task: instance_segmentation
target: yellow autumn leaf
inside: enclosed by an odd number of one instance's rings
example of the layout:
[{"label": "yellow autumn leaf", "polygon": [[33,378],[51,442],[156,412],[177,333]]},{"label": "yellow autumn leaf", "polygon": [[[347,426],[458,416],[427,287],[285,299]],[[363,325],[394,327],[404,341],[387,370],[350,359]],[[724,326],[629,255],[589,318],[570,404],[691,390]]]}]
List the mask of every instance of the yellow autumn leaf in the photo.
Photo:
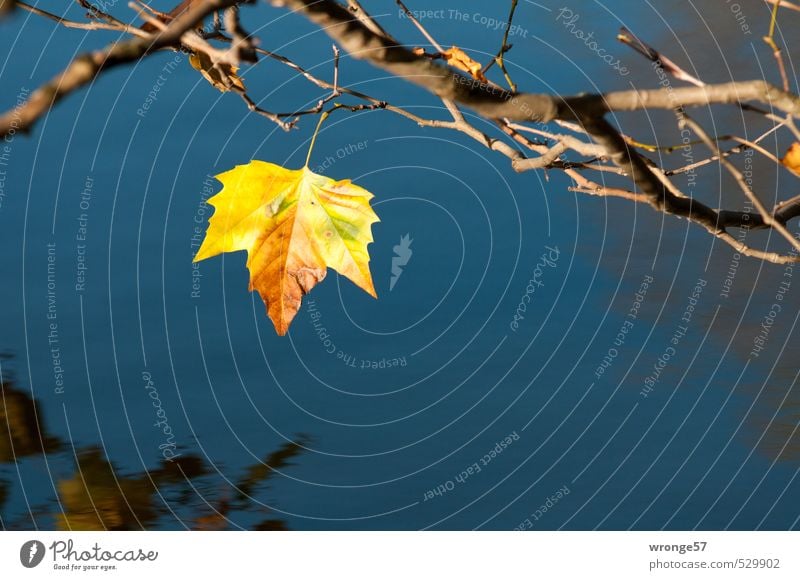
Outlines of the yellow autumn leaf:
[{"label": "yellow autumn leaf", "polygon": [[794,142],[791,146],[782,160],[781,159],[783,165],[800,176],[800,143]]},{"label": "yellow autumn leaf", "polygon": [[379,220],[370,205],[371,193],[347,180],[336,181],[313,172],[307,167],[296,170],[287,169],[271,163],[255,160],[216,176],[223,185],[222,191],[208,200],[215,209],[203,242],[195,258],[196,263],[224,252],[248,250],[247,266],[250,272],[250,290],[259,292],[267,307],[267,312],[279,335],[284,335],[300,307],[303,296],[324,279],[329,267],[344,275],[372,296],[376,295],[369,268],[368,244],[372,242],[371,225]]},{"label": "yellow autumn leaf", "polygon": [[442,53],[448,64],[453,67],[468,73],[474,78],[482,82],[488,82],[483,72],[483,68],[481,64],[474,60],[461,49],[454,46]]},{"label": "yellow autumn leaf", "polygon": [[[189,60],[190,65],[201,73],[204,78],[213,86],[222,92],[229,92],[232,86],[244,91],[245,87],[242,80],[237,74],[239,68],[226,63],[220,63],[216,68],[209,55],[204,52],[196,52],[190,55]],[[226,82],[224,76],[230,81],[230,87]]]}]

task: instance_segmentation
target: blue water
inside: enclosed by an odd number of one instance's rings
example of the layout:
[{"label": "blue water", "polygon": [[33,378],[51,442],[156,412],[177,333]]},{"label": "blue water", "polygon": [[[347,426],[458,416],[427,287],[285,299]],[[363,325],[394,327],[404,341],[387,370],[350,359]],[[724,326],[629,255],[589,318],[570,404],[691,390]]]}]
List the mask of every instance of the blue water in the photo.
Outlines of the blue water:
[{"label": "blue water", "polygon": [[[289,134],[209,85],[180,55],[164,52],[134,66],[115,69],[64,101],[28,135],[16,134],[7,144],[1,198],[0,360],[8,437],[0,436],[0,519],[3,528],[514,529],[796,529],[800,458],[797,317],[800,294],[791,269],[741,257],[696,227],[629,202],[569,192],[570,181],[556,171],[515,174],[507,160],[461,134],[421,127],[388,111],[337,112],[323,128],[311,164],[333,178],[350,178],[376,194],[371,267],[379,297],[376,301],[333,272],[306,299],[287,337],[277,337],[258,296],[248,292],[244,253],[227,254],[192,267],[192,257],[212,209],[203,202],[220,187],[211,176],[255,158],[300,168],[316,118],[306,118]],[[521,1],[507,63],[521,90],[571,93],[658,86],[651,65],[614,39],[623,24],[708,82],[777,76],[771,53],[760,40],[770,19],[764,2],[742,1],[739,15],[722,3],[582,1],[567,5]],[[24,12],[1,25],[0,104],[5,109],[63,68],[74,54],[110,43],[116,34],[63,29]],[[444,46],[456,44],[484,63],[500,46],[506,3],[426,1],[423,22]],[[331,40],[301,18],[260,5],[241,10],[264,47],[285,54],[324,79],[332,76]],[[421,90],[343,54],[340,83],[430,118],[448,118],[441,104]],[[312,107],[325,93],[274,61],[241,70],[248,88],[271,111]],[[711,205],[743,208],[744,200],[728,177],[713,165],[677,184]],[[622,115],[615,120],[639,141],[680,142],[671,113]],[[740,168],[749,163],[765,201],[794,196],[795,180],[760,156],[735,159]],[[695,112],[710,132],[755,136],[768,125],[729,108]],[[412,46],[426,41],[390,2],[367,2],[387,28]],[[795,13],[785,13],[780,41],[792,48],[800,41]],[[391,290],[394,249],[408,235],[410,254]],[[574,30],[588,34],[627,71],[625,75],[602,60]],[[748,240],[787,251],[774,235],[753,232]],[[781,155],[792,139],[782,132],[763,146]],[[685,164],[680,152],[660,159],[667,168]],[[766,317],[771,320],[760,351],[754,352]],[[579,16],[569,29],[564,8]],[[161,76],[156,100],[146,100]],[[698,145],[692,159],[708,156]]]}]

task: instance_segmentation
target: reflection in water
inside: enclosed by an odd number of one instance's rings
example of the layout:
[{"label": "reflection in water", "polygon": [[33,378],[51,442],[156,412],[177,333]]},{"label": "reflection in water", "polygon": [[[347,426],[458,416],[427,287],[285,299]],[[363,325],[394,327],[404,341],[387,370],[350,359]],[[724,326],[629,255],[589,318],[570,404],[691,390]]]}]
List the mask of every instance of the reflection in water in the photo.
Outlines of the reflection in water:
[{"label": "reflection in water", "polygon": [[0,463],[12,462],[23,457],[46,454],[58,450],[60,444],[57,439],[47,434],[43,427],[44,423],[41,412],[36,401],[27,394],[13,387],[11,383],[3,381],[0,384],[0,395],[2,402],[0,406]]},{"label": "reflection in water", "polygon": [[[231,499],[225,498],[219,501],[213,513],[196,519],[196,529],[217,530],[228,527],[228,518],[233,512],[249,510],[258,487],[262,485],[276,472],[290,465],[290,460],[302,451],[302,447],[307,441],[307,437],[301,437],[300,441],[284,444],[281,448],[267,456],[264,460],[253,465],[246,469],[245,473],[237,482],[234,487],[235,493]],[[287,529],[284,521],[267,518],[251,527],[257,530],[283,530]]]},{"label": "reflection in water", "polygon": [[[4,505],[8,497],[9,482],[4,480],[0,480],[0,514],[2,514],[4,510]],[[0,519],[0,524],[2,524],[2,519]]]},{"label": "reflection in water", "polygon": [[748,398],[746,402],[752,399],[756,400],[753,411],[749,413],[746,423],[748,428],[744,433],[748,445],[756,445],[757,449],[771,461],[794,462],[800,461],[800,383],[797,379],[797,369],[788,364],[776,364],[767,384],[759,383],[747,385]]},{"label": "reflection in water", "polygon": [[[219,474],[200,456],[185,454],[171,461],[162,459],[157,468],[129,475],[122,473],[96,446],[76,449],[72,475],[55,480],[58,498],[48,497],[46,505],[12,521],[5,515],[13,509],[8,500],[15,492],[12,481],[1,469],[15,463],[19,468],[28,457],[40,456],[54,465],[69,464],[69,456],[60,440],[48,433],[37,401],[15,387],[9,377],[3,376],[0,410],[0,529],[56,528],[66,530],[131,530],[180,527],[215,530],[241,526],[236,523],[239,515],[256,514],[256,521],[247,527],[262,530],[287,530],[285,522],[268,517],[258,522],[258,513],[269,511],[256,497],[270,478],[279,470],[290,465],[290,460],[301,452],[306,438],[282,446],[258,462],[246,468],[236,482],[219,484]],[[22,487],[27,480],[19,475],[16,482]],[[31,491],[25,488],[26,501]]]},{"label": "reflection in water", "polygon": [[[190,508],[190,515],[183,525],[192,529],[217,530],[229,528],[236,512],[252,511],[258,507],[254,498],[259,486],[264,484],[279,468],[289,465],[289,459],[301,452],[301,443],[287,443],[264,460],[247,468],[243,477],[231,488],[221,492],[207,491],[199,498],[191,491],[199,489],[191,481],[212,474],[201,457],[185,455],[173,461],[162,460],[160,467],[134,476],[123,476],[103,455],[99,449],[88,449],[79,454],[74,477],[58,482],[58,492],[64,511],[56,517],[56,527],[66,530],[117,530],[150,529],[163,517],[180,518],[181,508]],[[285,523],[279,520],[267,519],[251,527],[258,529],[286,529]],[[197,499],[197,505],[191,505]]]},{"label": "reflection in water", "polygon": [[56,516],[56,527],[66,530],[126,530],[151,528],[161,514],[154,498],[161,488],[170,486],[203,474],[204,470],[200,459],[190,456],[180,458],[173,463],[165,461],[159,469],[136,476],[121,476],[116,468],[107,460],[99,449],[90,449],[79,452],[75,475],[58,483],[58,493],[64,511]]}]

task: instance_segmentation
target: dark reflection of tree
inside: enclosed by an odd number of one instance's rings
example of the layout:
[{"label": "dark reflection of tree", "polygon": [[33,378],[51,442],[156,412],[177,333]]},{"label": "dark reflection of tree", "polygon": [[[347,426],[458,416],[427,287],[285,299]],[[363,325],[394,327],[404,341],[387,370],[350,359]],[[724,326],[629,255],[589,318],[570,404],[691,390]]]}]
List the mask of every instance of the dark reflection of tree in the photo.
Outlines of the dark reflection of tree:
[{"label": "dark reflection of tree", "polygon": [[[17,388],[11,375],[2,363],[9,359],[8,355],[0,353],[0,466],[15,463],[29,457],[43,456],[57,451],[63,447],[58,439],[47,433],[42,417],[42,412],[37,401],[27,393]],[[31,526],[31,514],[27,513],[18,521],[9,519],[6,515],[7,503],[12,490],[10,481],[0,478],[0,529],[5,529]]]},{"label": "dark reflection of tree", "polygon": [[[158,468],[132,476],[123,476],[103,455],[99,449],[87,449],[79,454],[74,475],[57,483],[63,512],[56,516],[56,527],[66,530],[130,530],[156,528],[160,518],[173,514],[180,518],[187,507],[191,515],[181,525],[202,530],[227,528],[230,524],[230,518],[238,512],[253,511],[256,504],[252,495],[279,469],[289,465],[289,460],[302,451],[301,442],[284,445],[261,462],[247,468],[232,490],[210,491],[197,498],[197,486],[189,482],[210,475],[205,462],[199,457],[186,455],[171,461],[164,460]],[[284,522],[269,518],[255,526],[256,529],[287,529]],[[174,499],[165,504],[159,495]],[[195,511],[205,512],[196,516]]]},{"label": "dark reflection of tree", "polygon": [[0,463],[14,462],[26,456],[41,455],[58,450],[61,443],[54,437],[47,434],[45,429],[41,411],[36,401],[27,394],[15,388],[11,381],[0,381]]},{"label": "dark reflection of tree", "polygon": [[[247,468],[232,490],[204,493],[199,498],[197,484],[190,484],[191,480],[207,478],[210,473],[204,461],[199,457],[186,455],[173,461],[163,461],[157,469],[131,476],[123,476],[103,455],[99,449],[88,449],[79,454],[76,470],[73,476],[58,483],[58,491],[64,511],[56,516],[56,527],[67,530],[120,530],[149,529],[157,526],[161,518],[170,515],[179,519],[188,507],[189,515],[180,525],[203,530],[216,530],[229,528],[232,516],[239,512],[253,511],[260,507],[252,496],[277,470],[290,464],[288,460],[302,452],[301,441],[284,445],[261,462]],[[287,529],[284,521],[268,518],[254,526],[255,530]]]},{"label": "dark reflection of tree", "polygon": [[[27,458],[46,455],[57,451],[64,446],[55,436],[49,435],[44,425],[42,412],[36,400],[15,386],[12,377],[1,364],[10,357],[0,352],[0,468],[5,464],[12,464]],[[22,519],[11,521],[5,517],[8,499],[13,488],[10,480],[0,478],[0,529],[6,529],[10,527],[31,527],[30,514],[26,514]]]},{"label": "dark reflection of tree", "polygon": [[[7,519],[8,499],[13,490],[11,482],[0,476],[0,529],[14,529],[47,528],[53,520],[56,528],[66,530],[131,530],[161,528],[225,529],[232,526],[233,519],[237,514],[266,512],[267,518],[252,527],[265,530],[286,529],[285,522],[267,516],[270,510],[261,505],[254,497],[277,471],[290,465],[290,460],[301,452],[305,437],[296,442],[287,443],[266,456],[264,460],[247,467],[233,485],[227,484],[222,488],[215,484],[214,472],[202,457],[185,453],[171,461],[162,460],[156,468],[132,474],[123,473],[96,447],[86,447],[76,450],[73,474],[56,480],[57,498],[49,498],[45,504],[32,507],[30,512],[13,520]],[[68,457],[65,444],[47,432],[43,415],[36,400],[15,387],[10,376],[0,367],[0,460],[0,466],[39,456],[60,464],[64,464]],[[53,504],[60,506],[58,513],[53,514]]]},{"label": "dark reflection of tree", "polygon": [[56,516],[56,527],[66,530],[121,530],[146,529],[153,526],[167,508],[156,501],[159,490],[188,481],[205,473],[202,460],[193,456],[180,457],[173,462],[163,461],[160,467],[149,472],[132,476],[123,476],[104,456],[101,450],[93,448],[81,451],[78,455],[76,470],[72,478],[58,481],[58,493],[64,511]]},{"label": "dark reflection of tree", "polygon": [[[278,450],[270,454],[263,460],[247,468],[244,474],[234,486],[234,492],[231,498],[223,497],[214,508],[214,512],[196,519],[196,529],[213,530],[226,529],[229,525],[229,517],[235,513],[251,509],[253,502],[253,496],[259,486],[263,486],[276,472],[290,465],[290,460],[302,452],[302,445],[308,441],[304,435],[296,442],[286,443]],[[254,526],[253,529],[265,531],[287,529],[284,521],[267,518]]]},{"label": "dark reflection of tree", "polygon": [[9,483],[4,480],[0,480],[0,529],[4,529],[2,517],[3,509],[8,497],[9,487]]},{"label": "dark reflection of tree", "polygon": [[758,398],[754,409],[747,417],[746,423],[748,428],[745,434],[748,444],[756,445],[758,450],[771,460],[798,462],[800,458],[800,383],[797,379],[797,366],[788,360],[777,363],[767,384],[746,385],[748,393]]}]

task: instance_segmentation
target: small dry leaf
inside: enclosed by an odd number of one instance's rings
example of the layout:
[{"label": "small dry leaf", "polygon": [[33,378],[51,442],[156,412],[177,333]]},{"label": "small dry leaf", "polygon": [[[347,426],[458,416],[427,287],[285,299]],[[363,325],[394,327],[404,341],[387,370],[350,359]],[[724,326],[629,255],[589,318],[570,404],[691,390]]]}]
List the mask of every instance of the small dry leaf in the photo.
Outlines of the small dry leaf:
[{"label": "small dry leaf", "polygon": [[796,142],[791,145],[791,146],[782,160],[782,164],[796,174],[800,175],[800,143]]},{"label": "small dry leaf", "polygon": [[482,71],[483,69],[482,65],[470,57],[460,48],[454,46],[442,53],[448,64],[453,67],[468,73],[474,78],[482,82],[488,82]]},{"label": "small dry leaf", "polygon": [[[243,91],[245,88],[241,78],[237,75],[238,68],[227,63],[221,63],[216,67],[207,53],[201,52],[197,52],[190,55],[189,62],[192,67],[199,71],[210,84],[222,92],[229,92],[233,86]],[[226,82],[224,76],[230,81],[230,86]]]}]

